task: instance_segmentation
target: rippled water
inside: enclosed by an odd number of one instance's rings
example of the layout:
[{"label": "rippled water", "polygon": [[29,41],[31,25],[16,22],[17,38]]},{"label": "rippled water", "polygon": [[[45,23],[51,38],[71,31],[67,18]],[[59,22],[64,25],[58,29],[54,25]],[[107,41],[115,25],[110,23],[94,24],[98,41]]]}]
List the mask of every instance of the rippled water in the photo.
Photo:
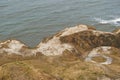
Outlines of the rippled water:
[{"label": "rippled water", "polygon": [[42,38],[53,34],[60,30],[61,30],[66,27],[73,26],[79,24],[86,24],[96,26],[97,29],[107,31],[111,31],[117,27],[119,27],[120,25],[120,0],[0,0],[0,40],[13,39],[17,39],[22,41],[28,45],[30,46],[34,46],[38,44]]}]

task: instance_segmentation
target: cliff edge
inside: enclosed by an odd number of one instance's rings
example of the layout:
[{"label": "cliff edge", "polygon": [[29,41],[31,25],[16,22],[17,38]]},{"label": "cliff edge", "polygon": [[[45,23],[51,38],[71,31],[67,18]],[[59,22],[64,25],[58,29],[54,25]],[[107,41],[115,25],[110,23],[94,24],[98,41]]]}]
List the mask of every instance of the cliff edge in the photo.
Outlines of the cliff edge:
[{"label": "cliff edge", "polygon": [[0,42],[0,80],[120,80],[120,33],[120,29],[117,29],[112,32],[105,32],[97,30],[93,27],[81,24],[81,25],[76,26],[67,28],[57,33],[50,37],[45,38],[34,48],[30,48],[21,42],[16,40],[9,40]]}]

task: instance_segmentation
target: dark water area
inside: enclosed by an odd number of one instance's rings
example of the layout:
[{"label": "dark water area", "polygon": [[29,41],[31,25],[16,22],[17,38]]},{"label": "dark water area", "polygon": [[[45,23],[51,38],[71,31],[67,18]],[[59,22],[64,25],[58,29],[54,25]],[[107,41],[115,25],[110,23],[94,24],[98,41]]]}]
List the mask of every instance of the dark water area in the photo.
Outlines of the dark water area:
[{"label": "dark water area", "polygon": [[97,29],[105,31],[111,31],[115,29],[120,27],[120,0],[0,0],[0,40],[15,39],[19,40],[23,42],[29,46],[35,46],[45,37],[53,34],[60,30],[61,30],[67,27],[74,26],[78,24],[85,24],[95,26]]}]

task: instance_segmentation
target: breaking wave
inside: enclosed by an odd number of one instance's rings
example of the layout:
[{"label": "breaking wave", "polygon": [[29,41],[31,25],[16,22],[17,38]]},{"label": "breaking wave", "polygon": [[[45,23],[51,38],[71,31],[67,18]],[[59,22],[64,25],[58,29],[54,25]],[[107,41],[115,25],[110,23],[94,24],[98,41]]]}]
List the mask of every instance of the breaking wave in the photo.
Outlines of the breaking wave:
[{"label": "breaking wave", "polygon": [[112,24],[110,25],[120,26],[120,18],[108,19],[96,18],[94,18],[94,20],[101,24]]}]

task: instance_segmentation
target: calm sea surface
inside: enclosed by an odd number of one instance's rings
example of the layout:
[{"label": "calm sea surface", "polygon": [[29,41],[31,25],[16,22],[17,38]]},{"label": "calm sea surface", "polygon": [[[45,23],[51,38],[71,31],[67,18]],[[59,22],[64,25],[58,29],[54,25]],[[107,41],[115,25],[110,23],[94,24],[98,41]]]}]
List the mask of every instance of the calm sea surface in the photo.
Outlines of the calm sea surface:
[{"label": "calm sea surface", "polygon": [[53,34],[60,30],[61,30],[67,27],[74,26],[78,24],[84,24],[96,26],[97,29],[105,31],[111,31],[116,28],[119,28],[120,24],[120,0],[0,0],[0,40],[13,39],[17,39],[23,42],[29,46],[33,46],[37,45],[40,41],[41,40],[45,37]]}]

